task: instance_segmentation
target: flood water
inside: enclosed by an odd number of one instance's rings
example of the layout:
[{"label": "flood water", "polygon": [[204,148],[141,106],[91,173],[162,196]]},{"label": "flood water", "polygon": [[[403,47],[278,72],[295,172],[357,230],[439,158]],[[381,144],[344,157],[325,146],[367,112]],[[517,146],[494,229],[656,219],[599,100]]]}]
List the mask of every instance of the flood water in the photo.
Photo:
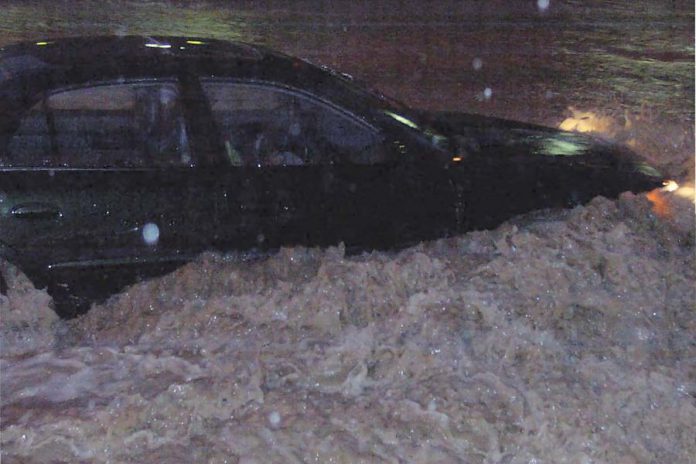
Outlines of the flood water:
[{"label": "flood water", "polygon": [[408,104],[426,108],[476,112],[584,131],[630,145],[683,186],[676,191],[597,199],[573,210],[540,212],[517,218],[495,229],[420,244],[406,250],[346,257],[341,247],[327,249],[288,248],[267,259],[248,261],[239,256],[209,253],[169,275],[133,286],[75,321],[60,321],[50,309],[50,297],[9,267],[9,296],[0,298],[1,459],[9,463],[83,462],[262,463],[270,462],[585,463],[696,463],[696,274],[693,189],[694,165],[694,18],[692,2],[564,1],[419,2],[403,0],[373,2],[269,1],[221,2],[3,1],[0,5],[0,43],[87,34],[167,34],[235,39],[258,43],[348,72]]}]

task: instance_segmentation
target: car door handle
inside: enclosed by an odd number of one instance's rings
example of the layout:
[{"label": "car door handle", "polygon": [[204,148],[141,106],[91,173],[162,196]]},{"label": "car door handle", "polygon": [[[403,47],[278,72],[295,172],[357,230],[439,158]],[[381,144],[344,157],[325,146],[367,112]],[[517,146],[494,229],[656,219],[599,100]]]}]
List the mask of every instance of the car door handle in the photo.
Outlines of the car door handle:
[{"label": "car door handle", "polygon": [[62,216],[61,209],[57,206],[49,203],[35,202],[29,202],[16,205],[10,210],[11,217],[22,219],[50,219]]}]

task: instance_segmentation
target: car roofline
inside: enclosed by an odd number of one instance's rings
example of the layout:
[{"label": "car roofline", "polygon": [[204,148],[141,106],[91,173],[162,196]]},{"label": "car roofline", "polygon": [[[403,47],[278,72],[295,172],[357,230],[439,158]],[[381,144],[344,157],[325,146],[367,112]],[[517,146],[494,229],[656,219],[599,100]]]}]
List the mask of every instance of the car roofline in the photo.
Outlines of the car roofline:
[{"label": "car roofline", "polygon": [[59,66],[69,66],[104,58],[105,54],[109,52],[135,60],[149,58],[156,54],[179,56],[183,58],[210,57],[233,58],[252,61],[260,61],[267,55],[277,55],[264,47],[244,42],[186,36],[146,35],[133,35],[117,36],[102,35],[98,36],[75,36],[51,38],[7,44],[0,47],[0,59],[13,56],[28,55],[38,58],[49,64]]}]

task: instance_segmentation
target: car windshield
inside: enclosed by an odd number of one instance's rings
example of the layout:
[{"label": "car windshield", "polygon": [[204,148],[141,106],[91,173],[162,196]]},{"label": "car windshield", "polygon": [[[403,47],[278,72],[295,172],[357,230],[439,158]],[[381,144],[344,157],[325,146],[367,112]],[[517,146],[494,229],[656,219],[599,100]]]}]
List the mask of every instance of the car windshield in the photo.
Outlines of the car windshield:
[{"label": "car windshield", "polygon": [[366,97],[374,101],[372,102],[386,110],[405,112],[409,110],[408,106],[396,99],[386,95],[377,88],[362,80],[354,78],[352,75],[335,70],[322,64],[320,68],[329,73],[340,81],[350,93],[357,94],[364,98]]},{"label": "car windshield", "polygon": [[406,104],[381,92],[380,90],[366,82],[361,80],[355,79],[348,75],[344,74],[339,74],[348,87],[353,91],[357,92],[366,93],[380,101],[385,108],[386,109],[406,112],[410,109]]},{"label": "car windshield", "polygon": [[388,96],[369,84],[348,74],[337,71],[325,65],[317,66],[308,61],[310,65],[315,66],[330,74],[352,95],[367,102],[372,107],[401,124],[418,133],[434,146],[446,150],[450,144],[449,139],[443,135],[437,130],[419,117],[417,112],[404,103],[394,98]]}]

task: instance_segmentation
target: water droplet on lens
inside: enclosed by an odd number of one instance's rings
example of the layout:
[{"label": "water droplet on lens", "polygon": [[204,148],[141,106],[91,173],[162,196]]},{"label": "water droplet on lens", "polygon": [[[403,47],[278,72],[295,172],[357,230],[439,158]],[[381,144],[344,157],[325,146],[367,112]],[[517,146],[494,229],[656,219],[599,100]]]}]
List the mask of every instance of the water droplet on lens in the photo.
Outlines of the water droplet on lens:
[{"label": "water droplet on lens", "polygon": [[280,423],[281,419],[280,415],[277,411],[273,411],[269,414],[268,419],[270,423],[273,427],[277,427]]},{"label": "water droplet on lens", "polygon": [[157,225],[153,223],[148,223],[143,226],[142,231],[143,240],[149,245],[154,245],[158,242],[160,233],[159,229]]}]

